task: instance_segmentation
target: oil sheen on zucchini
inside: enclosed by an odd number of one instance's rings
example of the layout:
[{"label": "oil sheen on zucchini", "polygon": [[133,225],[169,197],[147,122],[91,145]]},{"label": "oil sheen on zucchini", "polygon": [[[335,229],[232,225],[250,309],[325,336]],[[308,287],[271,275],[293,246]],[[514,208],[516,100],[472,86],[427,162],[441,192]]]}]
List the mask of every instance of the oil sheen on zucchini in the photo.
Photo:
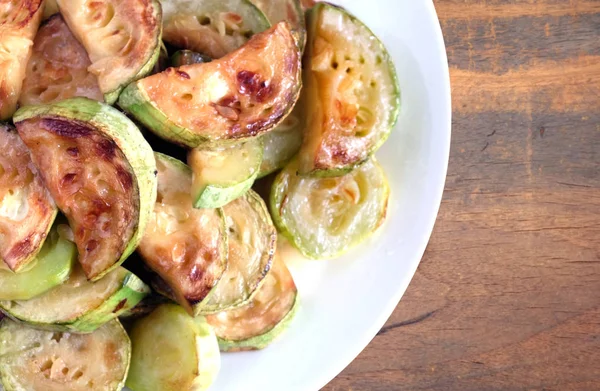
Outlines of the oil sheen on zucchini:
[{"label": "oil sheen on zucchini", "polygon": [[259,172],[263,154],[263,145],[261,139],[253,139],[246,142],[238,143],[231,146],[206,148],[199,147],[191,150],[188,155],[188,163],[193,172],[192,190],[191,191],[194,208],[215,208],[223,206],[242,195],[251,188]]},{"label": "oil sheen on zucchini", "polygon": [[300,152],[300,173],[304,175],[333,176],[342,175],[364,161],[380,147],[387,138],[398,116],[400,94],[393,63],[384,46],[364,24],[341,8],[325,3],[318,3],[307,13],[308,41],[306,51],[307,56],[303,74],[306,98],[305,113],[307,123],[303,146]]},{"label": "oil sheen on zucchini", "polygon": [[271,213],[277,227],[305,256],[315,259],[331,258],[349,250],[372,234],[384,222],[388,203],[389,187],[384,172],[375,159],[371,158],[362,165],[344,176],[329,178],[305,177],[297,175],[297,160],[292,161],[283,171],[279,173],[273,184],[270,200]]},{"label": "oil sheen on zucchini", "polygon": [[137,251],[144,259],[146,264],[163,279],[173,293],[175,299],[191,313],[196,312],[197,305],[214,289],[227,267],[227,233],[222,209],[194,209],[190,193],[192,178],[191,169],[179,160],[157,153],[156,157],[158,173],[158,197],[146,232]]},{"label": "oil sheen on zucchini", "polygon": [[80,332],[85,333],[93,331],[107,322],[125,313],[143,299],[151,291],[136,275],[121,267],[116,269],[97,282],[89,282],[80,267],[75,266],[69,278],[65,283],[29,300],[6,300],[0,301],[0,306],[2,310],[15,319],[35,327],[50,330]]},{"label": "oil sheen on zucchini", "polygon": [[49,105],[29,106],[19,109],[14,118],[19,134],[31,152],[32,158],[49,190],[61,211],[66,215],[73,230],[79,254],[79,261],[89,279],[97,280],[124,261],[134,250],[142,236],[153,208],[156,195],[156,168],[153,151],[136,126],[123,114],[110,106],[85,98],[73,98]]},{"label": "oil sheen on zucchini", "polygon": [[249,303],[242,307],[228,311],[221,312],[213,315],[207,315],[206,319],[217,335],[221,351],[233,351],[263,349],[282,333],[289,325],[295,314],[298,305],[297,290],[291,274],[282,259],[276,254],[272,269],[265,278],[264,282]]},{"label": "oil sheen on zucchini", "polygon": [[0,120],[8,120],[13,114],[17,107],[17,103],[25,76],[26,65],[30,57],[34,38],[40,24],[43,13],[43,0],[16,1],[0,0],[0,49],[0,98]]},{"label": "oil sheen on zucchini", "polygon": [[302,8],[299,0],[251,0],[258,8],[262,10],[271,23],[272,25],[282,21],[287,21],[292,27],[297,36],[298,44],[303,51],[306,39],[306,33],[304,12]]},{"label": "oil sheen on zucchini", "polygon": [[254,190],[250,190],[241,197],[223,207],[227,225],[229,254],[228,259],[228,266],[222,278],[204,301],[197,307],[197,312],[208,314],[238,307],[247,303],[257,291],[271,267],[276,246],[276,231],[266,206],[260,197]]},{"label": "oil sheen on zucchini", "polygon": [[63,283],[69,278],[72,268],[76,262],[77,255],[76,246],[71,242],[60,236],[58,232],[57,225],[55,225],[46,238],[42,247],[32,264],[28,265],[27,270],[17,273],[8,270],[0,269],[0,300],[27,300],[39,295]]},{"label": "oil sheen on zucchini", "polygon": [[218,343],[214,333],[203,317],[191,318],[182,307],[174,304],[163,304],[146,317],[135,322],[130,332],[132,347],[131,365],[126,384],[132,391],[200,391],[208,389],[215,379],[220,369],[220,355]]},{"label": "oil sheen on zucchini", "polygon": [[14,271],[19,272],[35,259],[36,255],[40,250],[57,214],[57,208],[31,159],[29,151],[15,130],[10,126],[0,123],[0,147],[2,151],[0,158],[0,253],[1,262]]},{"label": "oil sheen on zucchini", "polygon": [[225,144],[262,134],[278,125],[291,111],[298,97],[301,85],[300,68],[300,54],[288,24],[283,22],[266,31],[255,35],[244,46],[222,58],[208,63],[194,64],[168,69],[164,72],[150,76],[129,85],[119,99],[119,105],[147,127],[161,137],[179,144],[194,148],[208,142]]},{"label": "oil sheen on zucchini", "polygon": [[118,320],[113,320],[91,334],[78,334],[47,331],[29,328],[5,318],[0,325],[0,378],[6,391],[120,391],[123,387],[128,371],[131,353],[131,344],[128,336]]},{"label": "oil sheen on zucchini", "polygon": [[180,48],[187,49],[207,55],[213,58],[220,58],[240,47],[253,35],[269,28],[270,24],[264,14],[248,0],[161,0],[164,24],[163,31],[163,39],[170,44]]},{"label": "oil sheen on zucchini", "polygon": [[102,101],[103,97],[98,85],[97,76],[87,71],[91,63],[87,53],[84,48],[73,35],[60,15],[56,14],[42,24],[35,38],[31,57],[27,65],[26,74],[19,102],[21,106],[34,104],[49,103],[79,96]]},{"label": "oil sheen on zucchini", "polygon": [[107,103],[111,104],[116,101],[121,90],[129,83],[148,74],[157,62],[161,47],[161,30],[162,26],[161,9],[159,2],[155,0],[57,0],[60,11],[70,29],[87,50],[92,64],[89,68],[90,72],[97,76],[100,88]]}]

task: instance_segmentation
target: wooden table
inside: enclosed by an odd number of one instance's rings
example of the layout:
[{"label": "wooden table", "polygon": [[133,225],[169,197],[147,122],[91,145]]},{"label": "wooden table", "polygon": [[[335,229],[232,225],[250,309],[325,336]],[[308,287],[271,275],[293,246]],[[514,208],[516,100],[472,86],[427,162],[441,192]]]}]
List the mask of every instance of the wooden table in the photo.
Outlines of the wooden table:
[{"label": "wooden table", "polygon": [[453,134],[448,176],[439,217],[425,256],[404,298],[378,336],[344,372],[328,385],[324,390],[461,390],[600,390],[600,0],[435,0],[447,47],[453,92]]}]

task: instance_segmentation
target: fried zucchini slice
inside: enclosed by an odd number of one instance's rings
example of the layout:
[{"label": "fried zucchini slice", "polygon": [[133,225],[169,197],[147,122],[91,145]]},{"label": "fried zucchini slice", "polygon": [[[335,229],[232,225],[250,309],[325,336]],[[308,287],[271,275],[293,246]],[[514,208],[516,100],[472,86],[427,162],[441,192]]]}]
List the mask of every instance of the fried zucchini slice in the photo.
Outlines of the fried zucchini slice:
[{"label": "fried zucchini slice", "polygon": [[367,159],[383,144],[395,123],[399,112],[399,88],[393,63],[384,46],[364,24],[341,8],[325,3],[318,3],[307,14],[308,35],[307,54],[303,77],[306,98],[305,113],[307,122],[303,146],[300,152],[301,161],[299,169],[302,175],[334,176],[343,175]]},{"label": "fried zucchini slice", "polygon": [[26,65],[30,57],[34,38],[40,24],[43,13],[43,0],[31,0],[27,1],[0,1],[0,120],[7,120],[12,116],[17,107],[17,103],[25,76]]},{"label": "fried zucchini slice", "polygon": [[57,0],[60,11],[71,30],[87,51],[92,64],[89,68],[90,72],[97,76],[100,88],[107,103],[113,104],[124,87],[130,83],[148,74],[152,69],[157,61],[161,48],[161,31],[162,27],[161,8],[158,0]]},{"label": "fried zucchini slice", "polygon": [[29,300],[0,300],[0,308],[14,319],[38,328],[59,331],[67,331],[83,333],[92,332],[109,321],[121,315],[125,314],[149,294],[150,290],[136,275],[121,267],[113,271],[97,282],[89,282],[80,267],[75,265],[68,279],[65,283]]},{"label": "fried zucchini slice", "polygon": [[174,46],[198,52],[214,58],[220,58],[240,47],[253,35],[269,28],[270,24],[264,14],[248,0],[162,0],[163,14],[163,37],[164,41]]},{"label": "fried zucchini slice", "polygon": [[246,142],[235,144],[233,146],[205,148],[200,147],[191,150],[188,155],[188,163],[193,172],[193,177],[191,191],[194,208],[217,208],[225,205],[242,195],[251,188],[259,172],[263,154],[263,145],[261,139],[253,139]]},{"label": "fried zucchini slice", "polygon": [[315,259],[331,258],[349,250],[371,235],[383,222],[386,216],[389,192],[389,187],[384,172],[375,159],[371,158],[362,165],[344,176],[330,178],[302,177],[297,174],[298,166],[296,159],[280,172],[273,183],[270,201],[270,208],[275,223],[282,234],[307,257]]},{"label": "fried zucchini slice", "polygon": [[46,21],[40,28],[35,38],[31,57],[27,65],[26,75],[19,101],[20,106],[50,103],[78,96],[86,97],[97,100],[102,101],[103,97],[98,85],[97,76],[87,71],[91,63],[86,51],[73,35],[60,15],[56,14]]},{"label": "fried zucchini slice", "polygon": [[301,85],[300,70],[300,53],[287,23],[283,22],[264,32],[255,35],[241,48],[220,59],[204,64],[195,64],[169,69],[162,73],[150,76],[129,85],[119,99],[119,105],[156,134],[168,140],[193,148],[207,142],[224,142],[251,137],[264,133],[278,125],[292,109],[298,97]]},{"label": "fried zucchini slice", "polygon": [[131,343],[128,336],[118,320],[113,320],[91,334],[78,334],[47,331],[28,328],[5,318],[0,325],[0,378],[6,391],[90,391],[120,391],[123,387],[128,371],[131,353]]},{"label": "fried zucchini slice", "polygon": [[158,195],[153,213],[144,236],[138,248],[138,252],[149,267],[163,279],[174,294],[176,300],[191,313],[195,312],[196,305],[204,299],[220,280],[227,266],[227,236],[224,217],[222,209],[194,209],[190,193],[192,182],[192,173],[188,166],[176,159],[156,153],[158,173]]},{"label": "fried zucchini slice", "polygon": [[156,194],[156,167],[153,152],[135,125],[123,114],[110,106],[85,98],[73,98],[50,105],[26,106],[15,113],[14,120],[20,135],[28,147],[45,183],[61,211],[66,215],[73,230],[79,254],[79,260],[89,280],[97,280],[124,261],[133,252],[142,236],[154,205]]},{"label": "fried zucchini slice", "polygon": [[130,332],[132,347],[131,365],[126,384],[132,391],[200,391],[208,389],[215,379],[220,369],[220,355],[218,343],[214,333],[203,317],[191,318],[182,307],[174,304],[163,304],[146,317],[135,322]]},{"label": "fried zucchini slice", "polygon": [[294,316],[298,306],[297,289],[290,272],[282,259],[276,255],[271,271],[267,274],[265,281],[261,286],[252,300],[243,307],[206,316],[207,321],[212,327],[218,339],[221,351],[234,351],[263,349],[282,333],[289,325]]},{"label": "fried zucchini slice", "polygon": [[254,190],[250,190],[241,197],[223,207],[227,222],[229,252],[227,269],[220,280],[204,301],[197,306],[196,313],[208,314],[243,306],[250,300],[257,291],[271,267],[276,247],[277,234],[266,206],[260,197]]},{"label": "fried zucchini slice", "polygon": [[172,55],[170,63],[172,67],[179,67],[185,65],[204,63],[211,62],[212,58],[206,55],[189,50],[179,50]]},{"label": "fried zucchini slice", "polygon": [[297,107],[285,119],[281,124],[271,131],[261,136],[263,144],[263,157],[258,176],[259,179],[284,167],[298,152],[302,144],[304,124],[301,110]]},{"label": "fried zucchini slice", "polygon": [[306,30],[304,12],[299,0],[251,0],[266,16],[272,25],[282,21],[286,21],[290,24],[297,36],[298,44],[303,52],[306,40]]},{"label": "fried zucchini slice", "polygon": [[39,252],[57,214],[57,208],[32,161],[28,150],[13,127],[0,123],[0,147],[2,151],[0,158],[0,255],[4,264],[14,271],[19,272],[35,259],[35,255]]},{"label": "fried zucchini slice", "polygon": [[0,300],[27,300],[39,295],[65,282],[69,277],[73,266],[76,261],[77,253],[75,245],[70,241],[60,236],[58,232],[57,225],[55,225],[44,242],[41,251],[38,253],[32,266],[29,266],[27,270],[17,274],[7,270],[0,270]]}]

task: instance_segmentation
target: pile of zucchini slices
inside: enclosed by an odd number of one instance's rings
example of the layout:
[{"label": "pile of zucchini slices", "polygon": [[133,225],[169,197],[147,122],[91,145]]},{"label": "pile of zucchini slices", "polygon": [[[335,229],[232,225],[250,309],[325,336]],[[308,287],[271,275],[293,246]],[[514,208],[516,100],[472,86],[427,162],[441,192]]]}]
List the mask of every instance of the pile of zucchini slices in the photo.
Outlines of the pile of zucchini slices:
[{"label": "pile of zucchini slices", "polygon": [[399,91],[393,64],[382,44],[365,25],[343,9],[323,2],[306,9],[298,0],[0,0],[0,195],[0,379],[6,391],[102,390],[165,391],[203,390],[209,388],[219,372],[221,352],[263,349],[283,332],[299,309],[297,289],[280,248],[286,240],[307,257],[317,259],[336,257],[364,240],[382,224],[386,213],[389,191],[385,175],[373,156],[391,131],[399,111]]}]

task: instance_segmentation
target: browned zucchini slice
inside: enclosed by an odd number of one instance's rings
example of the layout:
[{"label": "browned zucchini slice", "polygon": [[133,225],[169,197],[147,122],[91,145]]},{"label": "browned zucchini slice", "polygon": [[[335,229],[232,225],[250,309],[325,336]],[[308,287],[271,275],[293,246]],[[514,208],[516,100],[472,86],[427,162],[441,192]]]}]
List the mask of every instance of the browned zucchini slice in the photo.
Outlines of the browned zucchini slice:
[{"label": "browned zucchini slice", "polygon": [[191,313],[195,312],[196,304],[202,301],[220,280],[227,266],[227,235],[225,229],[225,221],[222,209],[194,209],[191,196],[192,176],[191,169],[179,160],[156,153],[158,176],[158,194],[153,214],[150,220],[145,234],[137,250],[148,266],[164,280],[179,303]]},{"label": "browned zucchini slice", "polygon": [[122,89],[131,82],[149,73],[157,61],[161,47],[162,14],[160,5],[157,0],[57,0],[58,6],[70,29],[86,49],[92,62],[89,71],[98,77],[99,86],[107,103],[114,103]]},{"label": "browned zucchini slice", "polygon": [[0,120],[7,120],[12,116],[17,107],[17,103],[25,74],[26,65],[30,56],[34,38],[39,26],[43,13],[43,0],[9,1],[0,1]]},{"label": "browned zucchini slice", "polygon": [[36,255],[41,248],[56,216],[57,208],[32,161],[28,150],[14,129],[4,124],[0,124],[0,148],[2,152],[0,156],[0,255],[5,264],[11,269],[18,272],[34,260]]},{"label": "browned zucchini slice", "polygon": [[124,115],[110,106],[85,98],[73,98],[50,105],[23,107],[15,115],[14,120],[20,135],[31,152],[32,158],[58,206],[68,218],[79,252],[79,261],[89,279],[96,280],[123,262],[139,243],[154,205],[156,194],[155,160],[152,150],[135,125]]},{"label": "browned zucchini slice", "polygon": [[150,76],[129,85],[118,100],[120,106],[161,137],[191,147],[196,147],[205,142],[220,142],[256,136],[270,130],[282,121],[292,109],[298,97],[301,84],[300,73],[300,54],[289,26],[285,21],[265,32],[257,34],[238,50],[220,59],[204,64],[196,64],[168,69],[162,73]]},{"label": "browned zucchini slice", "polygon": [[297,294],[297,289],[291,274],[281,257],[276,256],[271,270],[267,275],[264,282],[260,287],[250,302],[243,307],[206,316],[207,321],[213,328],[218,339],[221,351],[233,351],[263,349],[285,330],[293,318],[298,305]]},{"label": "browned zucchini slice", "polygon": [[86,51],[73,35],[60,15],[56,14],[46,21],[40,28],[34,40],[33,51],[27,66],[26,74],[19,102],[20,106],[35,104],[49,103],[74,97],[80,96],[102,101],[103,97],[98,85],[97,77],[87,70],[91,63]]},{"label": "browned zucchini slice", "polygon": [[255,5],[264,12],[267,17],[272,24],[275,24],[281,21],[286,21],[290,24],[297,35],[299,45],[303,50],[306,39],[306,33],[304,12],[300,3],[300,0],[252,0]]}]

